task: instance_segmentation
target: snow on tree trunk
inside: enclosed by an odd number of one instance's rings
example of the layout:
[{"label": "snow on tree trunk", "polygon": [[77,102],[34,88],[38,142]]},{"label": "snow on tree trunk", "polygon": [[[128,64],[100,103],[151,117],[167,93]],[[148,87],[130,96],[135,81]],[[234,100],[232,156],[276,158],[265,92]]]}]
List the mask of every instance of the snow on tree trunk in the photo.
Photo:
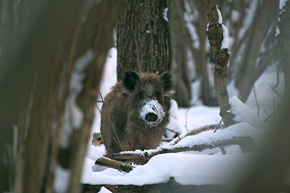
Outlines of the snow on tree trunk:
[{"label": "snow on tree trunk", "polygon": [[282,57],[284,73],[285,85],[285,94],[284,98],[285,100],[289,100],[290,96],[290,83],[289,85],[290,79],[290,64],[289,66],[290,58],[290,38],[289,40],[290,34],[290,2],[288,1],[287,0],[285,6],[281,8],[279,28],[280,33],[278,37],[279,45],[280,43]]},{"label": "snow on tree trunk", "polygon": [[229,99],[227,89],[227,78],[228,68],[227,64],[230,56],[228,52],[228,34],[226,27],[222,23],[222,19],[220,11],[217,9],[215,0],[207,0],[207,13],[209,22],[208,26],[208,30],[207,32],[213,55],[215,67],[214,68],[214,83],[217,94],[217,99],[220,106],[220,114],[226,127],[227,126],[234,124],[233,118],[234,116],[228,111],[230,110]]}]

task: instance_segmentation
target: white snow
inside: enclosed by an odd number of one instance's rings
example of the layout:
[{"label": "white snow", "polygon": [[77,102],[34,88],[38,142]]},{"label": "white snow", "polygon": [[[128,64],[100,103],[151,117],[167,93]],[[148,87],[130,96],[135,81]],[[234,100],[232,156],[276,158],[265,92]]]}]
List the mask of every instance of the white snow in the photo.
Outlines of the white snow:
[{"label": "white snow", "polygon": [[221,49],[228,49],[229,45],[229,42],[228,31],[225,25],[222,24],[223,34],[223,39],[221,47]]},{"label": "white snow", "polygon": [[111,191],[110,191],[104,187],[102,187],[99,192],[100,193],[111,193]]},{"label": "white snow", "polygon": [[67,99],[65,107],[65,117],[64,122],[65,120],[64,128],[62,136],[61,145],[62,147],[66,147],[69,145],[72,131],[73,129],[77,129],[81,126],[83,119],[83,113],[79,106],[77,105],[76,100],[78,95],[81,91],[83,86],[82,83],[84,76],[83,72],[92,60],[94,56],[94,54],[92,50],[88,50],[85,54],[77,59],[74,65],[71,79],[70,84],[70,88],[69,92],[70,97]]},{"label": "white snow", "polygon": [[238,22],[239,18],[240,18],[240,14],[239,11],[235,10],[234,9],[231,13],[231,20],[234,22]]},{"label": "white snow", "polygon": [[167,22],[169,22],[168,17],[168,8],[165,8],[163,12],[163,19]]},{"label": "white snow", "polygon": [[178,106],[175,100],[170,100],[171,104],[169,112],[170,116],[169,124],[165,127],[173,131],[170,131],[168,130],[166,130],[166,134],[167,138],[173,138],[175,134],[174,132],[171,132],[174,131],[177,133],[181,134],[186,132],[186,130],[184,126],[182,126],[179,120],[178,113]]},{"label": "white snow", "polygon": [[199,38],[194,25],[193,24],[195,20],[195,18],[198,18],[197,13],[197,11],[192,13],[194,13],[197,14],[193,16],[192,14],[191,7],[189,4],[190,3],[186,1],[185,4],[185,8],[184,19],[186,24],[186,28],[187,28],[191,38],[193,42],[193,46],[195,49],[199,49],[200,45]]},{"label": "white snow", "polygon": [[222,24],[222,20],[223,22],[222,17],[222,16],[220,11],[216,5],[216,7],[217,11],[219,19],[218,18],[218,23],[221,24]]},{"label": "white snow", "polygon": [[138,166],[129,173],[122,172],[112,169],[107,169],[101,172],[96,172],[91,174],[92,178],[85,179],[84,183],[95,184],[106,184],[117,185],[121,184],[126,185],[136,185],[140,186],[146,184],[166,183],[170,177],[174,177],[177,182],[183,185],[188,185],[193,184],[197,185],[212,184],[229,184],[234,175],[239,169],[242,163],[241,159],[245,159],[245,157],[238,156],[206,155],[198,155],[183,153],[176,153],[174,154],[170,154],[158,155],[154,157],[146,164],[142,166]]},{"label": "white snow", "polygon": [[[243,167],[243,165],[251,155],[241,154],[241,150],[239,146],[235,145],[231,145],[224,148],[227,154],[222,156],[220,148],[208,149],[201,152],[192,151],[180,153],[171,153],[154,156],[146,165],[138,165],[129,173],[122,172],[111,168],[95,165],[95,160],[105,154],[105,149],[104,145],[94,146],[89,143],[89,146],[85,160],[81,182],[90,184],[133,185],[140,185],[148,184],[165,183],[172,177],[179,183],[183,185],[227,184],[234,180],[236,176]],[[171,101],[170,118],[170,122],[167,127],[180,133],[181,140],[177,143],[179,139],[177,138],[169,143],[163,143],[158,148],[151,150],[137,150],[131,153],[139,154],[143,155],[145,152],[149,154],[165,148],[169,148],[189,146],[204,144],[210,144],[217,141],[241,137],[250,137],[259,145],[260,140],[264,134],[268,127],[268,123],[263,121],[266,115],[262,113],[257,117],[257,107],[254,95],[252,91],[247,102],[243,103],[235,96],[230,97],[230,103],[232,107],[231,111],[235,115],[235,119],[238,123],[227,128],[223,129],[218,129],[214,134],[213,130],[209,130],[196,135],[184,137],[188,131],[195,130],[206,125],[217,124],[221,121],[218,107],[208,107],[201,105],[197,105],[190,108],[179,108],[174,100]],[[273,110],[273,104],[272,109],[266,105],[268,100],[272,101],[274,96],[278,104],[278,98],[273,91],[273,87],[276,83],[276,75],[273,68],[269,68],[259,79],[255,84],[260,106],[264,106],[269,115]],[[116,80],[116,50],[112,49],[107,60],[101,90],[103,97],[109,92],[111,86],[115,84]],[[98,111],[93,128],[93,132],[98,132],[100,126],[99,122],[100,116]],[[152,111],[151,105],[158,106],[157,101],[148,101],[144,112]],[[283,89],[282,77],[280,77],[280,83],[276,89],[280,94]],[[237,91],[232,91],[233,95]],[[102,191],[107,191],[103,188]]]},{"label": "white snow", "polygon": [[[153,127],[161,123],[164,118],[165,114],[162,105],[156,100],[150,99],[152,100],[145,101],[143,106],[140,112],[140,117],[151,127]],[[148,113],[152,113],[156,115],[157,115],[157,120],[153,122],[149,122],[146,120],[146,116]]]},{"label": "white snow", "polygon": [[88,50],[84,55],[77,59],[74,65],[70,86],[70,101],[66,104],[70,106],[67,110],[70,111],[65,113],[68,114],[73,117],[71,117],[72,122],[70,122],[74,125],[72,125],[75,129],[79,128],[81,123],[82,123],[83,117],[83,113],[77,105],[76,103],[76,99],[83,86],[82,83],[84,76],[83,72],[92,60],[94,56],[94,54],[92,50]]},{"label": "white snow", "polygon": [[284,10],[283,9],[286,4],[287,0],[280,0],[279,5],[280,10]]},{"label": "white snow", "polygon": [[55,170],[54,187],[54,192],[63,193],[64,193],[68,190],[67,189],[69,183],[70,177],[71,174],[69,170],[65,169],[58,165],[57,165]]},{"label": "white snow", "polygon": [[252,110],[238,99],[236,96],[234,96],[229,99],[230,106],[231,104],[231,112],[235,115],[236,115],[234,119],[237,122],[243,122],[245,121],[251,125],[256,128],[261,128],[261,129],[270,127],[269,126],[269,125],[264,122],[257,117],[257,114],[255,110]]},{"label": "white snow", "polygon": [[[279,23],[280,21],[280,15],[285,11],[284,8],[285,4],[286,6],[286,2],[289,0],[280,0],[279,5],[280,10],[281,10],[279,14],[278,21]],[[278,26],[275,33],[275,37],[276,37],[280,35],[280,30]]]}]

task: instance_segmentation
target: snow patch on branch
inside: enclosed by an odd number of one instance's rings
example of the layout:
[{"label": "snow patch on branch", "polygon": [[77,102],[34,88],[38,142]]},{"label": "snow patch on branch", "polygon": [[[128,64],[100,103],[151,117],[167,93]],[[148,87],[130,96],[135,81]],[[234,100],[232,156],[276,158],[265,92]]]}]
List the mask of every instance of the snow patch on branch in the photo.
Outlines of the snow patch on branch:
[{"label": "snow patch on branch", "polygon": [[94,54],[92,50],[88,50],[85,54],[76,60],[72,74],[70,85],[70,100],[68,104],[71,107],[67,109],[71,111],[69,112],[72,117],[72,124],[73,128],[79,128],[81,125],[83,118],[83,113],[76,103],[76,101],[77,97],[83,88],[83,84],[82,82],[85,76],[84,74],[84,70],[85,70],[92,60],[94,56]]},{"label": "snow patch on branch", "polygon": [[[288,0],[280,0],[279,5],[280,10],[281,10],[279,14],[278,21],[280,24],[280,17],[283,12],[285,12],[284,8]],[[279,36],[280,34],[280,30],[278,26],[276,29],[275,37]]]},{"label": "snow patch on branch", "polygon": [[167,22],[169,22],[168,17],[168,8],[165,8],[163,12],[163,19]]},{"label": "snow patch on branch", "polygon": [[279,5],[280,10],[283,10],[285,5],[286,5],[287,0],[280,0]]},{"label": "snow patch on branch", "polygon": [[223,40],[221,45],[221,49],[228,49],[229,45],[229,42],[228,31],[225,25],[222,24],[223,34]]},{"label": "snow patch on branch", "polygon": [[[224,49],[228,49],[229,45],[229,42],[228,31],[225,25],[222,24],[223,18],[222,20],[222,15],[220,11],[216,5],[216,9],[218,14],[218,23],[222,25],[223,35],[223,40],[221,46],[221,50]],[[207,31],[208,29],[209,23],[207,26]]]},{"label": "snow patch on branch", "polygon": [[234,121],[239,122],[245,122],[251,125],[256,128],[265,129],[269,127],[269,125],[261,120],[256,116],[256,112],[253,110],[252,110],[241,101],[235,96],[234,96],[229,99],[229,102],[231,106],[231,111],[235,116]]},{"label": "snow patch on branch", "polygon": [[218,15],[219,19],[218,17],[218,23],[221,24],[222,24],[222,20],[223,21],[221,13],[217,6],[216,7]]},{"label": "snow patch on branch", "polygon": [[85,76],[84,71],[88,66],[93,59],[94,55],[93,51],[92,50],[88,50],[85,54],[77,59],[74,65],[74,67],[72,73],[70,84],[70,95],[66,102],[65,111],[65,121],[63,133],[61,142],[61,146],[65,148],[66,146],[67,148],[70,143],[70,141],[72,130],[80,128],[83,121],[83,117],[84,117],[83,113],[79,106],[77,105],[76,101],[79,94],[83,88],[83,84],[82,82]]}]

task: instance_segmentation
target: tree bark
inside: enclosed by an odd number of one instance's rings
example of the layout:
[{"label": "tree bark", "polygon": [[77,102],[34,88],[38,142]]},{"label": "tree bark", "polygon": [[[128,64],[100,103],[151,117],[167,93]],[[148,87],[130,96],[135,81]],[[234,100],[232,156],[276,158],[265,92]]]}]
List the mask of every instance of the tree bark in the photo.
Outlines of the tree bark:
[{"label": "tree bark", "polygon": [[286,4],[284,7],[284,12],[282,9],[282,12],[280,16],[280,21],[279,26],[280,34],[278,37],[278,39],[280,46],[281,51],[283,68],[284,72],[284,84],[285,93],[284,100],[288,100],[290,97],[290,64],[289,66],[290,58],[290,21],[290,3],[288,0]]},{"label": "tree bark", "polygon": [[171,49],[172,49],[171,53],[172,69],[174,73],[176,78],[176,82],[175,93],[174,98],[180,107],[190,107],[191,91],[191,85],[189,76],[188,63],[187,51],[188,47],[187,46],[186,31],[184,23],[184,10],[184,6],[183,1],[169,1],[169,15],[170,31]]},{"label": "tree bark", "polygon": [[[275,1],[266,1],[261,4],[261,7],[258,7],[254,17],[253,26],[249,30],[249,37],[246,41],[246,48],[244,51],[241,62],[238,69],[236,76],[236,81],[235,83],[239,91],[239,97],[242,101],[246,101],[256,80],[260,77],[255,74],[257,64],[256,63],[258,56],[259,58],[260,49],[269,29],[276,19],[275,19],[278,12],[278,3]],[[274,36],[272,36],[272,41],[274,41]]]},{"label": "tree bark", "polygon": [[207,0],[207,12],[209,23],[208,30],[207,32],[213,55],[215,67],[214,68],[214,83],[217,94],[217,97],[220,108],[220,114],[226,127],[227,127],[235,123],[233,120],[234,116],[232,113],[228,112],[230,110],[229,99],[227,89],[227,78],[228,68],[227,64],[230,56],[227,48],[222,49],[221,47],[224,36],[223,35],[223,31],[222,24],[218,23],[219,17],[216,6],[215,0]]},{"label": "tree bark", "polygon": [[117,24],[117,49],[118,53],[117,77],[118,81],[122,79],[123,71],[129,70],[133,70],[137,72],[156,72],[160,74],[171,69],[170,65],[169,46],[170,46],[169,35],[168,21],[166,21],[166,13],[165,9],[168,8],[168,4],[167,0],[162,1],[146,0],[139,0],[133,1],[125,0]]}]

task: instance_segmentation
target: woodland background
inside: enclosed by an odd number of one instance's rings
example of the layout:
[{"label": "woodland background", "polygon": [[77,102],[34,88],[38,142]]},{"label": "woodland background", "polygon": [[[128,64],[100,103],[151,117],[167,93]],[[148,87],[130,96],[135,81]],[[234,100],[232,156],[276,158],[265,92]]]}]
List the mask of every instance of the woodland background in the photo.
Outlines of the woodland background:
[{"label": "woodland background", "polygon": [[[27,192],[54,192],[54,182],[56,167],[59,165],[71,172],[66,192],[81,192],[80,177],[90,135],[90,131],[94,118],[95,107],[99,94],[99,86],[107,53],[111,47],[118,47],[118,65],[117,69],[118,79],[122,76],[122,72],[129,68],[139,71],[161,72],[168,70],[174,72],[176,79],[176,92],[175,99],[180,107],[188,107],[200,104],[211,106],[218,106],[213,78],[214,60],[207,36],[207,5],[210,1],[197,0],[167,1],[140,0],[136,1],[98,0],[0,0],[0,7],[0,138],[0,191]],[[290,22],[290,5],[288,1],[282,12],[278,1],[243,1],[217,0],[216,4],[220,10],[223,17],[223,24],[227,27],[230,43],[228,48],[230,55],[228,66],[227,83],[229,92],[235,92],[240,100],[246,102],[252,89],[255,89],[255,82],[271,65],[278,75],[285,73],[285,92],[284,96],[277,92],[283,102],[283,107],[288,107],[289,90]],[[289,109],[281,107],[275,132],[265,145],[265,149],[272,150],[273,154],[261,154],[253,163],[266,159],[268,162],[266,171],[260,172],[261,166],[249,173],[251,181],[243,180],[244,187],[253,192],[264,190],[270,192],[280,190],[280,182],[290,164],[289,148],[289,123],[287,119]],[[141,5],[138,11],[127,12],[136,4]],[[276,151],[277,145],[284,147],[283,151]],[[145,15],[148,20],[140,22]],[[68,136],[66,141],[62,140],[64,135]],[[75,113],[70,112],[79,112],[77,119]],[[71,121],[67,124],[67,116]],[[128,31],[134,35],[127,35]],[[272,176],[267,178],[262,176]]]}]

